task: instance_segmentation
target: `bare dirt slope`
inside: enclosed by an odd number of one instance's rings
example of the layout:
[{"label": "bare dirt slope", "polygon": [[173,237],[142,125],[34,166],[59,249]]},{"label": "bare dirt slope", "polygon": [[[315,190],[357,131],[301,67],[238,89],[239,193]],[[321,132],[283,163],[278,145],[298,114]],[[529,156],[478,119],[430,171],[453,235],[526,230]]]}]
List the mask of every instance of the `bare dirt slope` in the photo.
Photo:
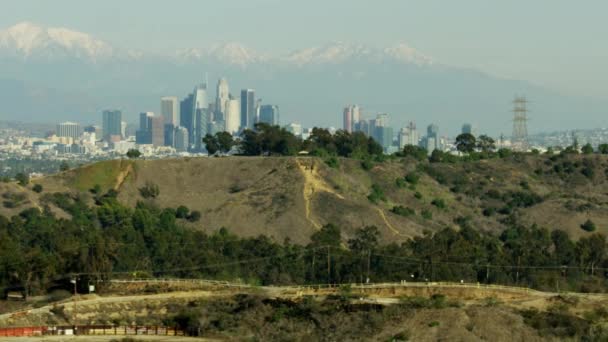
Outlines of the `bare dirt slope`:
[{"label": "bare dirt slope", "polygon": [[[161,207],[176,207],[183,205],[202,213],[202,221],[189,225],[210,232],[224,227],[242,236],[266,235],[280,242],[288,238],[293,242],[306,243],[312,233],[330,222],[341,227],[346,239],[351,237],[356,229],[368,225],[375,225],[380,229],[384,242],[400,242],[428,231],[461,226],[465,222],[475,229],[500,232],[513,220],[529,225],[536,224],[544,228],[566,230],[574,239],[592,234],[579,228],[588,219],[592,219],[600,233],[608,234],[608,157],[599,155],[579,156],[554,157],[540,156],[461,162],[455,164],[418,162],[408,159],[396,159],[374,164],[371,169],[365,169],[359,160],[339,159],[339,167],[331,168],[321,158],[261,157],[194,158],[155,160],[114,160],[89,165],[34,181],[45,187],[41,195],[32,191],[32,185],[0,184],[2,194],[23,193],[25,199],[15,208],[0,207],[0,215],[11,216],[31,207],[42,208],[49,203],[42,201],[46,194],[57,192],[79,193],[93,202],[89,190],[98,184],[104,192],[113,189],[119,192],[119,201],[132,206],[144,199],[138,190],[147,184],[159,185],[160,195],[152,201]],[[504,208],[520,194],[538,196],[541,202],[514,206],[511,211]],[[372,203],[368,198],[375,184],[382,193],[377,203]],[[399,215],[390,211],[398,205],[413,210],[413,215]],[[417,173],[420,179],[414,184],[402,181],[410,173]],[[50,205],[54,212],[65,215],[60,210]]]}]

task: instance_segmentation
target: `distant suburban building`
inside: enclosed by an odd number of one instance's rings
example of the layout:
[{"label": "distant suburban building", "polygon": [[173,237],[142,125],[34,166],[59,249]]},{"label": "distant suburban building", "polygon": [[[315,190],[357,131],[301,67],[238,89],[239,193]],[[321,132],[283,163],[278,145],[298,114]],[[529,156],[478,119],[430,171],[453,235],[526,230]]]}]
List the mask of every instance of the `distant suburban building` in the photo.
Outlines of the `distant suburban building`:
[{"label": "distant suburban building", "polygon": [[461,130],[461,133],[465,134],[469,134],[476,135],[476,131],[475,126],[469,123],[464,123]]},{"label": "distant suburban building", "polygon": [[63,122],[65,123],[61,123],[57,124],[56,135],[59,137],[70,137],[76,140],[80,137],[82,133],[80,125],[78,123],[70,122]]},{"label": "distant suburban building", "polygon": [[296,136],[297,136],[301,137],[303,133],[302,126],[301,124],[297,123],[291,123],[287,125],[286,124],[285,129]]}]

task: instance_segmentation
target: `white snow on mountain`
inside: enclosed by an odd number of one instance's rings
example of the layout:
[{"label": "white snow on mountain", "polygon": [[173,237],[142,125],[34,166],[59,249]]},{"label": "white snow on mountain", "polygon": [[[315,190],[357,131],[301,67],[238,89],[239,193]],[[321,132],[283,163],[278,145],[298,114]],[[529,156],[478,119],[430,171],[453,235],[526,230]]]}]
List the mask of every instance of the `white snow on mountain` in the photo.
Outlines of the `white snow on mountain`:
[{"label": "white snow on mountain", "polygon": [[94,38],[87,34],[63,28],[45,28],[29,22],[22,22],[0,32],[0,52],[25,59],[36,58],[42,58],[51,60],[69,57],[74,57],[95,62],[111,58],[116,56],[116,51],[110,44]]},{"label": "white snow on mountain", "polygon": [[232,43],[219,44],[213,45],[208,48],[191,48],[179,51],[176,56],[177,60],[189,62],[206,61],[219,62],[223,64],[234,65],[242,67],[245,67],[252,64],[264,62],[270,60],[270,57],[263,55],[252,49],[250,49],[241,44],[232,42]]},{"label": "white snow on mountain", "polygon": [[421,65],[427,65],[432,64],[432,59],[403,43],[384,49],[378,49],[356,44],[350,44],[339,42],[324,46],[299,50],[292,53],[285,58],[285,61],[300,66],[307,65],[330,64],[338,64],[350,61],[355,61],[377,63],[387,61],[391,61]]},{"label": "white snow on mountain", "polygon": [[[171,57],[182,63],[206,61],[228,65],[238,66],[243,68],[253,64],[270,62],[286,65],[304,66],[311,65],[337,64],[351,62],[359,62],[380,63],[389,61],[401,63],[421,65],[432,65],[432,59],[404,43],[400,43],[394,46],[382,49],[369,47],[363,45],[338,42],[318,47],[308,48],[295,51],[285,56],[271,56],[260,53],[241,44],[232,42],[223,44],[213,45],[207,48],[192,48],[181,50]],[[14,57],[24,60],[41,60],[54,61],[69,58],[75,58],[89,62],[95,63],[103,61],[124,60],[136,60],[144,58],[144,54],[135,50],[121,50],[88,34],[63,28],[47,28],[28,22],[22,22],[0,32],[0,56],[7,56]]]}]

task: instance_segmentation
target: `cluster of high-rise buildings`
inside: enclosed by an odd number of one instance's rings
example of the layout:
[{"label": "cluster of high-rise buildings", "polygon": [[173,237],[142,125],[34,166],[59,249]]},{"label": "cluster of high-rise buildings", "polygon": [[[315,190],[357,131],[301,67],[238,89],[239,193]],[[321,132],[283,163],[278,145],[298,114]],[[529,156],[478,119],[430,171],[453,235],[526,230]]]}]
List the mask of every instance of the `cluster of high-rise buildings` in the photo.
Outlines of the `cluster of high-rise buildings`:
[{"label": "cluster of high-rise buildings", "polygon": [[263,105],[260,100],[256,100],[254,89],[242,89],[239,100],[230,93],[228,81],[223,77],[217,83],[215,101],[209,101],[208,87],[206,83],[199,84],[180,102],[177,97],[162,97],[161,102],[161,112],[160,116],[148,112],[140,114],[139,129],[136,134],[136,144],[150,144],[156,146],[170,146],[181,152],[186,151],[200,152],[204,150],[203,138],[208,134],[213,134],[224,131],[233,134],[248,128],[253,128],[255,124],[263,122],[274,125],[279,124],[279,108],[275,105]]},{"label": "cluster of high-rise buildings", "polygon": [[390,123],[390,116],[385,113],[378,114],[372,119],[364,119],[361,108],[357,105],[347,105],[343,111],[343,129],[348,132],[362,132],[373,138],[384,148],[385,152],[391,153],[401,149],[407,145],[411,145],[420,146],[427,149],[430,153],[436,149],[444,150],[446,139],[439,136],[439,129],[437,125],[432,124],[427,127],[427,134],[421,137],[416,129],[416,124],[412,121],[405,127],[400,129],[396,136]]},{"label": "cluster of high-rise buildings", "polygon": [[180,100],[177,96],[168,96],[160,98],[160,113],[144,112],[140,113],[134,140],[128,136],[126,123],[120,110],[103,110],[102,115],[102,127],[90,126],[82,129],[78,123],[66,122],[57,125],[56,138],[70,145],[80,145],[83,134],[93,136],[93,141],[97,140],[97,146],[112,148],[121,152],[129,148],[148,146],[152,148],[170,148],[178,152],[205,152],[203,139],[206,135],[224,131],[235,135],[246,129],[252,129],[256,123],[279,124],[279,109],[278,105],[263,104],[261,100],[256,98],[255,89],[244,89],[240,91],[240,97],[233,96],[230,92],[228,81],[222,77],[217,83],[215,101],[210,101],[210,96],[206,82],[195,86],[192,92]]}]

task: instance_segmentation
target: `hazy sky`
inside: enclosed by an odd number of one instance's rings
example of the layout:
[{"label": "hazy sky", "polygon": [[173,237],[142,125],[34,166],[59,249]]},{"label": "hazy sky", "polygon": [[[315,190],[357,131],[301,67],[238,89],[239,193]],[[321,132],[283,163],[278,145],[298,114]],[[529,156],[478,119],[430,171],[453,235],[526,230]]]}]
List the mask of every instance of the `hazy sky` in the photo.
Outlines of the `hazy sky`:
[{"label": "hazy sky", "polygon": [[606,21],[608,2],[599,0],[572,1],[560,0],[508,0],[503,1],[481,0],[376,0],[215,0],[113,0],[95,1],[73,0],[0,0],[0,26],[7,27],[24,20],[49,26],[61,26],[90,33],[117,46],[157,52],[170,52],[175,48],[200,47],[216,43],[237,41],[255,49],[278,53],[293,49],[321,45],[333,41],[341,41],[383,46],[405,42],[441,63],[478,69],[503,77],[524,79],[565,92],[607,98],[605,82],[608,77],[608,25]]}]

